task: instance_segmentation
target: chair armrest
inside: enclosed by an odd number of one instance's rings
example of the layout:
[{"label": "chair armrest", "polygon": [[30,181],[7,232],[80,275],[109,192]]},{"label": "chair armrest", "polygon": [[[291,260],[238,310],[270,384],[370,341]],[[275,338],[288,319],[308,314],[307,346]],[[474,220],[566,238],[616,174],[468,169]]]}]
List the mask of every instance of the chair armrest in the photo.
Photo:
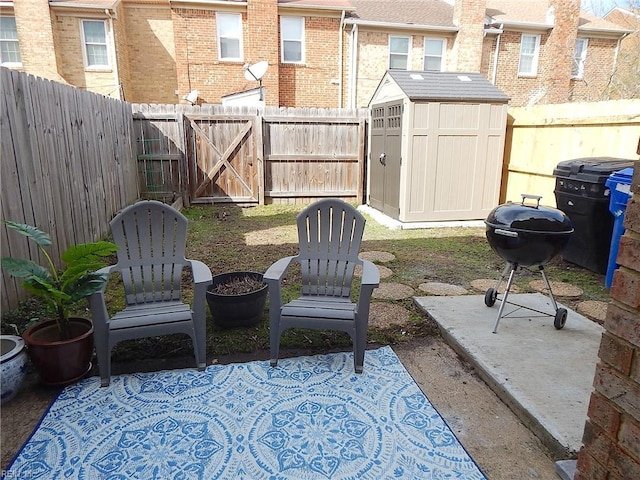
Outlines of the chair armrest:
[{"label": "chair armrest", "polygon": [[367,260],[362,260],[362,279],[360,291],[357,302],[357,312],[364,318],[368,319],[368,315],[371,297],[374,289],[379,286],[379,271],[375,264]]},{"label": "chair armrest", "polygon": [[270,285],[274,283],[277,283],[281,282],[285,272],[292,262],[294,260],[298,258],[298,255],[281,258],[270,266],[264,274],[263,277],[264,281]]},{"label": "chair armrest", "polygon": [[194,285],[204,284],[207,286],[212,283],[212,273],[210,269],[207,265],[200,261],[187,259],[187,261],[190,265],[194,281]]},{"label": "chair armrest", "polygon": [[[109,321],[109,317],[106,304],[104,297],[104,293],[107,283],[105,282],[101,289],[89,296],[88,300],[92,319],[96,333],[103,336],[106,332]],[[95,274],[106,275],[108,277],[114,269],[116,269],[117,265],[109,265],[111,266],[104,267],[94,272]]]},{"label": "chair armrest", "polygon": [[262,279],[268,284],[270,321],[273,324],[280,315],[280,308],[282,305],[282,301],[281,282],[287,269],[298,256],[296,255],[282,258],[278,260],[270,266],[264,274]]},{"label": "chair armrest", "polygon": [[378,287],[380,278],[379,270],[375,264],[368,260],[362,260],[362,278],[361,285],[363,286],[367,285],[368,286]]}]

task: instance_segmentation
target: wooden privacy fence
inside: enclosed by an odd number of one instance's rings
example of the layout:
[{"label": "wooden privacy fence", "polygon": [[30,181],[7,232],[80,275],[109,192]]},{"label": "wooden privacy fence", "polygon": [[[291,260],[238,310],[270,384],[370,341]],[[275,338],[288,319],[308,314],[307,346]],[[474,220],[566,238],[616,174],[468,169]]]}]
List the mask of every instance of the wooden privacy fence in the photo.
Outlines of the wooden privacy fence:
[{"label": "wooden privacy fence", "polygon": [[[108,234],[109,222],[117,211],[138,198],[136,162],[131,143],[132,133],[131,105],[75,88],[0,67],[0,134],[2,138],[0,170],[1,200],[1,218],[37,226],[51,235],[53,244],[49,250],[55,262],[69,245],[97,240]],[[43,260],[34,246],[25,238],[1,225],[0,236],[2,255],[31,259],[39,263]],[[2,271],[2,308],[14,306],[25,293],[19,282]]]},{"label": "wooden privacy fence", "polygon": [[234,202],[244,204],[283,203],[307,203],[319,197],[331,196],[364,202],[366,131],[367,109],[347,110],[341,109],[225,107],[218,105],[191,106],[175,105],[134,105],[134,128],[142,195],[170,202],[180,197],[186,203]]},{"label": "wooden privacy fence", "polygon": [[560,161],[586,157],[613,157],[638,160],[637,148],[640,141],[640,99],[586,103],[572,103],[527,107],[509,108],[502,181],[501,201],[520,201],[520,193],[529,193],[543,196],[542,203],[555,206],[555,178],[552,172]]}]

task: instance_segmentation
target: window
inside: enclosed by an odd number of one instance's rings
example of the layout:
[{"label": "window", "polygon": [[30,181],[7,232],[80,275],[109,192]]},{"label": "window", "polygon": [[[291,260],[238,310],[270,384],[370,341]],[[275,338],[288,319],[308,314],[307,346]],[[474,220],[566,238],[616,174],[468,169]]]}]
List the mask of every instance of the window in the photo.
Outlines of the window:
[{"label": "window", "polygon": [[82,20],[82,32],[84,47],[84,53],[85,67],[93,69],[105,69],[110,68],[107,43],[107,29],[106,22],[101,20]]},{"label": "window", "polygon": [[522,34],[521,41],[520,58],[518,70],[518,74],[522,76],[535,76],[537,72],[540,42],[540,35],[534,35]]},{"label": "window", "polygon": [[243,56],[242,45],[242,23],[240,14],[216,13],[217,36],[218,46],[218,55],[220,60],[233,61],[242,61]]},{"label": "window", "polygon": [[586,58],[587,48],[587,38],[577,38],[575,45],[572,70],[572,78],[582,78],[584,73],[584,67]]},{"label": "window", "polygon": [[443,39],[435,39],[425,38],[424,51],[424,65],[423,69],[426,71],[443,71],[444,65],[444,53],[446,49],[446,41]]},{"label": "window", "polygon": [[280,17],[281,39],[281,57],[283,63],[304,63],[304,17]]},{"label": "window", "polygon": [[5,64],[21,65],[21,62],[15,17],[4,17],[0,17],[0,63]]},{"label": "window", "polygon": [[411,42],[411,38],[409,37],[389,36],[389,69],[400,69],[407,70],[409,65],[409,49]]}]

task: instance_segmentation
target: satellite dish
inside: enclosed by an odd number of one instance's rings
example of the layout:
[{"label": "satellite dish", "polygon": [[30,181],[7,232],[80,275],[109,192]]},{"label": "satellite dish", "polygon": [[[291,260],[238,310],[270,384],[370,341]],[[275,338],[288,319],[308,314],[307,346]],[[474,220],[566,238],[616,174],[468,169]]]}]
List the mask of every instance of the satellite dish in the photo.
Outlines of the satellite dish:
[{"label": "satellite dish", "polygon": [[192,105],[195,105],[197,101],[198,97],[198,90],[192,90],[185,96],[182,98]]},{"label": "satellite dish", "polygon": [[251,81],[255,80],[260,82],[262,78],[266,72],[268,68],[268,61],[261,61],[252,65],[246,64],[244,66],[245,73],[244,75],[246,80]]}]

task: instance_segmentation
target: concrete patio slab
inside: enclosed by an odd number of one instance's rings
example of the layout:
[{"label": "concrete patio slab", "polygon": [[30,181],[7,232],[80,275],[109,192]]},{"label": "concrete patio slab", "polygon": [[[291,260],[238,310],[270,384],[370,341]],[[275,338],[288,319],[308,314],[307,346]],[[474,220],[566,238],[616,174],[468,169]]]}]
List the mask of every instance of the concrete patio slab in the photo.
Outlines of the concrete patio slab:
[{"label": "concrete patio slab", "polygon": [[414,297],[416,304],[437,322],[444,338],[459,354],[473,365],[483,379],[496,393],[547,446],[559,458],[573,458],[580,449],[603,328],[596,323],[569,309],[566,325],[561,331],[553,327],[553,316],[534,312],[528,309],[554,313],[550,299],[541,293],[510,295],[497,334],[492,333],[500,303],[500,297],[492,308],[485,307],[483,295],[447,297],[438,296]]}]

